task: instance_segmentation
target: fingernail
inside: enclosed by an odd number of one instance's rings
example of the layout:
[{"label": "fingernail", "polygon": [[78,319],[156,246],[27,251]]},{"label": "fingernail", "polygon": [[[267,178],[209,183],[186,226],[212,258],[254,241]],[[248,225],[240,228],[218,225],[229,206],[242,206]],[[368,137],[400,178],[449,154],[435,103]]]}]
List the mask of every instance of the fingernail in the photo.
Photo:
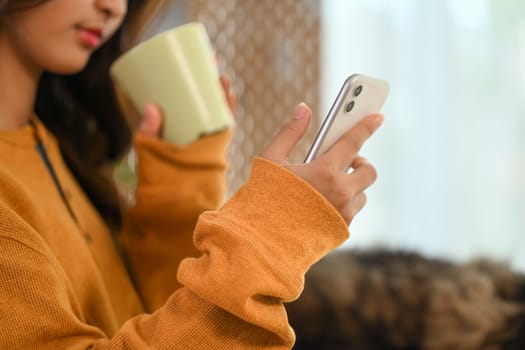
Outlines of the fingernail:
[{"label": "fingernail", "polygon": [[375,124],[376,122],[377,126],[379,126],[383,123],[384,119],[384,116],[381,114],[377,114],[379,115],[376,115],[375,120]]},{"label": "fingernail", "polygon": [[301,102],[298,106],[296,110],[294,115],[294,119],[302,119],[306,117],[307,117],[310,112],[308,107],[305,103]]}]

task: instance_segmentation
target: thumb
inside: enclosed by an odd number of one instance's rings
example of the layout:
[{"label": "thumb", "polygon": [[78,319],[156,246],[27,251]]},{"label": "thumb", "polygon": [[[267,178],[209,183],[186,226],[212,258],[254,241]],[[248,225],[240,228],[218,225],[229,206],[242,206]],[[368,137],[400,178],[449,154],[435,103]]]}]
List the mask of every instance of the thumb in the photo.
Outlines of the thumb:
[{"label": "thumb", "polygon": [[293,118],[284,125],[271,143],[260,155],[262,157],[282,165],[287,164],[289,156],[297,144],[302,138],[306,132],[310,123],[311,111],[309,107],[304,103],[300,103],[296,109]]},{"label": "thumb", "polygon": [[145,108],[143,119],[139,125],[138,132],[146,136],[153,137],[158,137],[162,126],[163,117],[160,108],[156,105],[152,103],[148,103]]}]

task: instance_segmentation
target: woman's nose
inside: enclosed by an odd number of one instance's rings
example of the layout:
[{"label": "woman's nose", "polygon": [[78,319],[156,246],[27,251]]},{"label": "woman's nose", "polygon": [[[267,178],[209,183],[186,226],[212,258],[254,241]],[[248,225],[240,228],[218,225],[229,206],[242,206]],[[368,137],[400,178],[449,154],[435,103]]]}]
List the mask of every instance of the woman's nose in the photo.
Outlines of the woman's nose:
[{"label": "woman's nose", "polygon": [[104,13],[108,18],[115,17],[122,17],[126,13],[127,9],[127,0],[95,0],[97,9]]}]

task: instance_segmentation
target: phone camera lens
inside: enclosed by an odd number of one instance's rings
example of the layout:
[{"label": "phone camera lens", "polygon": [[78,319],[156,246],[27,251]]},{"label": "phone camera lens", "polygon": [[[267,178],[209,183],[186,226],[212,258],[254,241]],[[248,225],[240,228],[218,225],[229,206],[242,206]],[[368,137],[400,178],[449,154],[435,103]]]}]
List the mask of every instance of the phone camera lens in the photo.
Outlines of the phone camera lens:
[{"label": "phone camera lens", "polygon": [[354,107],[355,103],[354,101],[350,101],[346,106],[345,110],[347,111],[345,112],[350,112]]},{"label": "phone camera lens", "polygon": [[360,85],[355,89],[354,94],[355,98],[356,97],[360,95],[362,91],[363,87],[364,86]]}]

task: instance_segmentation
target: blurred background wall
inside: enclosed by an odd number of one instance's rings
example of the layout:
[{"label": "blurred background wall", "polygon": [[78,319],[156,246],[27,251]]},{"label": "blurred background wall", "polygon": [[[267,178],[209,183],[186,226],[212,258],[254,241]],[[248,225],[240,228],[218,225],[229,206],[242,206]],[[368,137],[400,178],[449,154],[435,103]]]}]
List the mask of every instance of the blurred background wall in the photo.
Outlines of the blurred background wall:
[{"label": "blurred background wall", "polygon": [[[525,4],[520,0],[318,0],[233,0],[193,1],[173,0],[171,9],[166,11],[161,21],[166,28],[186,21],[197,20],[205,23],[217,52],[221,70],[232,77],[239,97],[237,134],[231,150],[232,168],[228,179],[234,190],[247,178],[252,157],[261,150],[300,101],[305,101],[313,107],[317,122],[324,116],[346,76],[355,72],[377,76],[391,81],[391,94],[384,109],[386,123],[362,151],[379,170],[379,180],[368,193],[368,204],[351,225],[352,237],[344,247],[367,247],[379,245],[417,250],[427,254],[461,260],[480,255],[507,260],[516,268],[525,269]],[[318,127],[314,124],[307,139],[297,152],[296,160],[301,159]]]}]

